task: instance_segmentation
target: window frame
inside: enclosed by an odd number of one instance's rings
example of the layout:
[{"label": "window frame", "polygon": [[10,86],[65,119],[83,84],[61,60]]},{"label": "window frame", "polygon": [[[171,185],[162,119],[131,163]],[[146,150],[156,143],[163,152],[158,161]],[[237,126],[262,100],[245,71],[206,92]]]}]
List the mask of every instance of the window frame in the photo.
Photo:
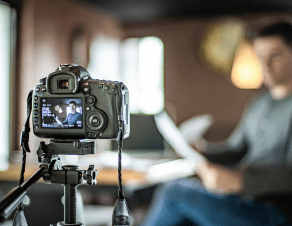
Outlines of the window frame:
[{"label": "window frame", "polygon": [[8,131],[7,131],[9,135],[7,140],[8,144],[7,146],[8,150],[7,151],[7,155],[0,156],[0,161],[8,164],[0,168],[0,171],[5,170],[9,167],[9,163],[11,162],[12,154],[13,149],[16,138],[15,137],[16,128],[17,124],[16,106],[11,103],[16,103],[17,90],[16,85],[16,75],[17,61],[16,57],[17,49],[17,35],[18,23],[17,19],[18,5],[13,2],[4,2],[0,0],[0,5],[4,5],[10,7],[10,26],[9,31],[10,29],[9,42],[9,60],[8,71],[9,77],[7,81],[9,89],[8,90]]}]

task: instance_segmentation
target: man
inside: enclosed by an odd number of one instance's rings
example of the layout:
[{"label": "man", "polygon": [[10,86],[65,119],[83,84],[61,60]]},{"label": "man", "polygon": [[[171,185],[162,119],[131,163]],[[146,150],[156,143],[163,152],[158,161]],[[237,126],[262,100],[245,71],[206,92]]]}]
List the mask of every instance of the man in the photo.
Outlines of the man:
[{"label": "man", "polygon": [[71,101],[69,104],[70,110],[71,108],[71,113],[68,114],[66,119],[63,123],[62,121],[62,125],[67,124],[70,126],[68,127],[72,126],[76,126],[78,121],[81,121],[82,119],[82,114],[80,114],[80,113],[76,111],[76,103],[75,101]]},{"label": "man", "polygon": [[142,226],[194,225],[199,226],[226,226],[291,225],[292,207],[292,25],[287,23],[279,23],[261,30],[253,41],[254,48],[262,67],[264,84],[268,88],[268,92],[258,95],[248,106],[238,127],[226,141],[216,144],[207,142],[201,150],[209,161],[203,163],[197,167],[197,174],[202,182],[191,179],[183,179],[165,184],[156,193],[150,210]]}]

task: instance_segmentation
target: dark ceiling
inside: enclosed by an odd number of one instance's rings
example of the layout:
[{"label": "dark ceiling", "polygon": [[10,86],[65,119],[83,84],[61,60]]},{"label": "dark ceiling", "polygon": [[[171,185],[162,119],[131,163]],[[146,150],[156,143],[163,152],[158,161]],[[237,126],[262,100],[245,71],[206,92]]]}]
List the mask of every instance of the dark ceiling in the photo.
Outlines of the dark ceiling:
[{"label": "dark ceiling", "polygon": [[292,10],[292,0],[86,0],[109,11],[118,16],[124,24],[148,23],[154,20],[165,19],[191,18],[193,17],[204,16],[208,17],[212,15],[216,15],[229,14],[229,15],[251,13],[278,11],[287,11]]}]

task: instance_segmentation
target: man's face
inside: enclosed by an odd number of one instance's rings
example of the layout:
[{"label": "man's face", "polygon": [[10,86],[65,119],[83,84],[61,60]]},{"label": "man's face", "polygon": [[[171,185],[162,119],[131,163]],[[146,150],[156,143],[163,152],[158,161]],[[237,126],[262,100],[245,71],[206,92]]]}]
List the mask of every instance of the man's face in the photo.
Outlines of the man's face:
[{"label": "man's face", "polygon": [[292,82],[292,48],[288,46],[280,36],[271,36],[269,37],[261,37],[256,39],[254,43],[254,48],[257,56],[261,65],[262,69],[263,82],[268,88],[277,85],[282,85],[288,82]]},{"label": "man's face", "polygon": [[69,105],[72,112],[73,113],[77,112],[76,111],[76,105],[72,103],[70,104]]}]

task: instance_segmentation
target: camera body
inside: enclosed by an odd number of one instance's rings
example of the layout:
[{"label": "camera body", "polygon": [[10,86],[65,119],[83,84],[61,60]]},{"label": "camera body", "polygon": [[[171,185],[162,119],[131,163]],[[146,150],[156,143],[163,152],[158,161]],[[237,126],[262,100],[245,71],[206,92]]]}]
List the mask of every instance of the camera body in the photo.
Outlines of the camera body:
[{"label": "camera body", "polygon": [[130,131],[129,94],[128,88],[122,83],[117,81],[112,81],[92,79],[86,69],[77,65],[67,64],[63,64],[46,78],[40,79],[40,84],[36,86],[33,92],[32,103],[32,120],[34,133],[37,137],[44,138],[69,139],[117,139],[120,129],[122,129],[123,138],[128,138]]}]

